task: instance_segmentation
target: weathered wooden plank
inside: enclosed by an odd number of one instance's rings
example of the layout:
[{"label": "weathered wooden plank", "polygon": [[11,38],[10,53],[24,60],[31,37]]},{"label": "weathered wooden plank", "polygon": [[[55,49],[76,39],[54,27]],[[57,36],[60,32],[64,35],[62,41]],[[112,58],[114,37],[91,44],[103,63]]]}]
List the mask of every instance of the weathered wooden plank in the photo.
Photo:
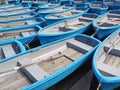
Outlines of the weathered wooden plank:
[{"label": "weathered wooden plank", "polygon": [[15,73],[14,75],[12,75],[5,79],[0,82],[0,84],[1,90],[16,90],[20,88],[30,84],[31,82],[24,76],[25,75],[19,72]]},{"label": "weathered wooden plank", "polygon": [[[67,58],[63,57],[59,58],[55,60],[52,61],[51,59],[51,62],[47,62],[45,63],[39,64],[41,68],[42,68],[47,72],[50,74],[64,67],[70,63],[73,62]],[[84,55],[79,52],[73,49],[70,48],[65,50],[61,53],[63,54],[70,58],[74,60],[82,55]],[[56,57],[60,55],[59,54],[56,54],[52,57]]]}]

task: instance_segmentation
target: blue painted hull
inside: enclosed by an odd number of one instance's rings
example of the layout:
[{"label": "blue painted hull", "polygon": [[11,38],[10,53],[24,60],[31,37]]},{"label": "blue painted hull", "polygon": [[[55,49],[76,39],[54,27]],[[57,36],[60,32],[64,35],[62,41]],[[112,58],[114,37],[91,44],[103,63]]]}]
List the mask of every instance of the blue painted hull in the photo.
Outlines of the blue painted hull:
[{"label": "blue painted hull", "polygon": [[[65,68],[62,68],[54,73],[45,78],[41,80],[26,87],[22,88],[22,90],[30,90],[34,89],[35,90],[44,90],[55,84],[69,75],[73,72],[79,67],[85,63],[92,55],[95,50],[99,44],[95,47],[95,48],[91,50],[80,58],[79,58],[72,63],[68,64]],[[100,43],[99,41],[94,39],[94,41],[96,41]],[[91,42],[92,40],[92,38],[88,36],[86,37],[91,38]],[[55,42],[61,41],[61,40],[59,40]],[[68,38],[66,38],[62,39],[63,40]],[[81,36],[83,35],[79,35],[77,36]],[[84,34],[83,36],[85,36]]]},{"label": "blue painted hull", "polygon": [[[96,2],[92,2],[89,6],[90,10],[91,13],[95,13],[100,15],[106,13],[108,9],[108,6],[104,4],[105,3],[98,1],[94,1]],[[95,5],[95,7],[91,6],[94,5]],[[99,6],[99,8],[96,7]]]},{"label": "blue painted hull", "polygon": [[8,0],[8,3],[11,4],[19,4],[20,2],[20,0]]},{"label": "blue painted hull", "polygon": [[114,76],[116,75],[107,74],[110,76],[104,75],[100,72],[100,69],[99,71],[96,63],[97,61],[97,59],[96,59],[99,52],[101,48],[107,41],[109,39],[116,33],[118,32],[118,30],[108,36],[103,42],[103,43],[100,44],[100,45],[95,52],[93,59],[92,65],[93,71],[98,80],[99,83],[101,84],[100,89],[103,90],[115,90],[113,89],[118,90],[114,88],[116,88],[120,86],[120,76]]},{"label": "blue painted hull", "polygon": [[[105,38],[107,36],[118,29],[119,27],[120,29],[120,24],[119,24],[112,26],[114,25],[110,25],[106,27],[97,25],[97,22],[98,21],[99,22],[101,20],[98,20],[100,19],[96,20],[93,22],[94,31],[98,33],[96,34],[99,39]],[[112,10],[110,11],[109,12],[119,13],[120,11],[118,10]],[[106,12],[106,14],[107,14],[107,13]],[[103,14],[103,16],[104,16],[104,15]],[[102,16],[101,17],[102,19]],[[104,22],[103,21],[103,23],[104,23]]]},{"label": "blue painted hull", "polygon": [[73,1],[71,0],[59,0],[60,3],[61,1],[61,5],[72,4],[73,4]]},{"label": "blue painted hull", "polygon": [[[53,16],[57,14],[52,14],[46,16],[45,18],[47,21],[47,25],[49,25],[57,22],[62,20],[69,19],[74,17],[79,16],[87,12],[88,12],[89,8],[83,8],[85,7],[81,8],[83,7],[79,8],[78,6],[78,10],[76,9],[75,9],[77,12],[77,13],[73,15],[67,16],[65,16],[65,17],[61,14],[69,12],[73,10],[74,10],[74,9],[67,11],[60,13],[56,13],[63,16],[63,17],[50,18],[49,16],[52,16],[53,15]],[[80,10],[80,11],[79,12],[79,10]]]},{"label": "blue painted hull", "polygon": [[25,6],[32,6],[33,2],[34,1],[27,1],[29,2],[25,1],[22,1],[22,5]]},{"label": "blue painted hull", "polygon": [[[66,9],[63,9],[63,10],[58,10],[58,11],[50,11],[50,12],[48,11],[47,13],[45,10],[42,10],[42,11],[41,10],[37,12],[39,13],[39,16],[41,16],[41,17],[45,18],[45,16],[49,15],[49,14],[56,14],[56,13],[64,12],[75,8],[75,5],[66,5],[70,7]],[[62,6],[59,6],[55,8],[62,8]],[[52,9],[46,9],[46,10],[52,10],[53,8]],[[56,9],[54,8],[54,9]],[[66,7],[66,6],[65,6]]]}]

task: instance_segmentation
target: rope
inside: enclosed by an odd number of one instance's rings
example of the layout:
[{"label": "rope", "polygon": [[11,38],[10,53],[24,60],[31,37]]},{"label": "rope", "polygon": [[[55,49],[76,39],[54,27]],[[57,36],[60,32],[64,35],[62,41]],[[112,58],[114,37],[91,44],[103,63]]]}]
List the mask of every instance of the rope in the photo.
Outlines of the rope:
[{"label": "rope", "polygon": [[33,40],[36,36],[37,35],[33,36],[33,37],[28,43],[24,44],[26,48],[27,46],[27,49],[30,49],[29,45]]},{"label": "rope", "polygon": [[100,90],[101,84],[100,82],[96,90]]}]

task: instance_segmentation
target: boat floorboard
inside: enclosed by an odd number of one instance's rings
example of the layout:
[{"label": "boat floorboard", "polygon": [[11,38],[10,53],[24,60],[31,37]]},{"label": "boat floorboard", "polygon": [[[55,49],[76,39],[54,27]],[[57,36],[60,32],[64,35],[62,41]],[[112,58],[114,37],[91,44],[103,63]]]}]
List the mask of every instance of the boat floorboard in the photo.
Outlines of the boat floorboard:
[{"label": "boat floorboard", "polygon": [[[65,50],[62,52],[62,54],[67,56],[68,57],[70,58],[67,58],[63,56],[55,60],[52,60],[48,62],[39,64],[41,68],[43,68],[47,73],[51,74],[60,69],[65,67],[67,65],[72,62],[76,59],[83,55],[83,54],[78,51],[75,50],[71,48],[69,48]],[[51,57],[54,57],[61,56],[58,54],[56,54]]]},{"label": "boat floorboard", "polygon": [[120,68],[120,60],[119,59],[120,57],[112,55],[108,55],[105,61],[104,62],[104,63],[109,65],[113,67]]},{"label": "boat floorboard", "polygon": [[30,84],[31,83],[25,76],[25,75],[20,72],[17,72],[15,73],[9,77],[1,81],[0,82],[0,89],[3,90],[18,90],[23,87]]}]

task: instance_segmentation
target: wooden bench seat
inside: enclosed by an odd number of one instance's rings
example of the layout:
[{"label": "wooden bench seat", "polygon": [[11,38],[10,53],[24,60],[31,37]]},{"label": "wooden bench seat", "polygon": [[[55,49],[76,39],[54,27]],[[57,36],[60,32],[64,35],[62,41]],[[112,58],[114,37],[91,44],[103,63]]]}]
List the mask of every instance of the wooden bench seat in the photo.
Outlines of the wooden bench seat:
[{"label": "wooden bench seat", "polygon": [[[46,72],[36,64],[34,64],[26,67],[25,67],[22,69],[21,70],[29,79],[31,82],[36,82],[44,78],[49,74]],[[27,59],[25,59],[17,61],[17,62],[19,66],[22,65],[20,66],[31,63],[31,61]]]},{"label": "wooden bench seat", "polygon": [[1,49],[5,58],[12,56],[16,54],[11,44],[7,45],[4,45]]},{"label": "wooden bench seat", "polygon": [[80,52],[85,53],[92,49],[93,47],[84,43],[81,42],[73,39],[73,40],[68,41],[68,46],[80,51]]},{"label": "wooden bench seat", "polygon": [[[111,50],[109,54],[115,55],[120,57],[120,46],[116,45],[115,45],[112,50]],[[108,50],[112,47],[112,44],[107,44],[104,46],[104,50],[107,54]]]}]

